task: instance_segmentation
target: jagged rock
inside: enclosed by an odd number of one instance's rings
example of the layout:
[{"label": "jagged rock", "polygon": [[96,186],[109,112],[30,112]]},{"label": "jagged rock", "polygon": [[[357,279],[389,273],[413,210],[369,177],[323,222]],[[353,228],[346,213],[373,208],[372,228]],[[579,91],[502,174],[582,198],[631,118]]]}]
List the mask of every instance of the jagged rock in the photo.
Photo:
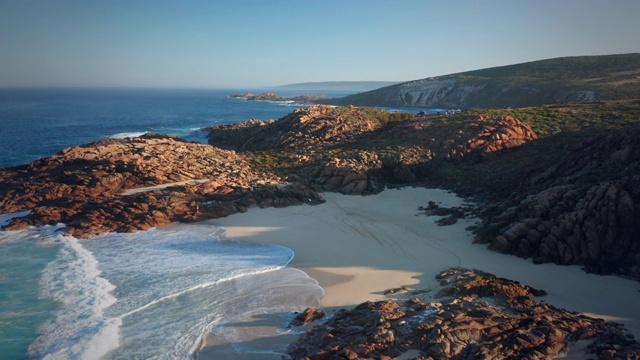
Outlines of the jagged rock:
[{"label": "jagged rock", "polygon": [[[29,226],[62,223],[67,225],[67,234],[82,238],[110,231],[129,232],[165,225],[173,221],[194,221],[220,217],[243,211],[252,206],[288,206],[302,204],[317,204],[323,201],[315,191],[303,184],[291,183],[275,176],[255,172],[233,151],[223,150],[199,143],[190,143],[176,137],[150,134],[138,138],[118,140],[109,139],[63,151],[51,157],[39,160],[28,166],[0,169],[0,212],[5,213],[28,210],[33,210],[27,217],[13,219],[4,229],[19,229]],[[165,189],[143,191],[126,195],[125,190],[167,184],[176,183]]]},{"label": "jagged rock", "polygon": [[291,326],[298,326],[321,319],[327,314],[321,309],[315,309],[307,308],[302,312],[295,317],[290,323]]},{"label": "jagged rock", "polygon": [[532,258],[535,263],[549,262],[583,265],[589,271],[608,274],[613,273],[640,279],[640,177],[640,138],[640,126],[632,126],[622,130],[611,131],[571,146],[558,163],[533,177],[521,186],[521,191],[489,208],[485,216],[484,227],[478,234],[478,242],[488,242],[494,250]]},{"label": "jagged rock", "polygon": [[401,303],[389,300],[364,303],[351,310],[341,310],[323,323],[317,325],[286,350],[293,359],[370,359],[394,358],[411,349],[418,350],[421,358],[446,359],[458,358],[471,359],[485,358],[498,359],[550,359],[566,350],[579,340],[588,340],[591,353],[602,359],[640,359],[640,344],[619,325],[573,313],[537,302],[534,297],[545,295],[542,291],[482,272],[463,269],[451,269],[436,276],[445,288],[439,293],[440,303],[424,303],[415,298]]}]

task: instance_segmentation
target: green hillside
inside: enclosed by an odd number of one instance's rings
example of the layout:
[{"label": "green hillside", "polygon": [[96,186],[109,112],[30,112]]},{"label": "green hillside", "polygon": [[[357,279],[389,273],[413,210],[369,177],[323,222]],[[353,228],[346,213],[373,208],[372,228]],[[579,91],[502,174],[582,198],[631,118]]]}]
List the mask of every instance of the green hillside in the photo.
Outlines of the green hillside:
[{"label": "green hillside", "polygon": [[593,100],[610,100],[640,98],[640,53],[596,56],[565,57],[484,69],[412,81],[334,100],[330,103],[340,105],[351,104],[361,106],[425,107],[429,108],[510,107],[535,106],[576,101]]}]

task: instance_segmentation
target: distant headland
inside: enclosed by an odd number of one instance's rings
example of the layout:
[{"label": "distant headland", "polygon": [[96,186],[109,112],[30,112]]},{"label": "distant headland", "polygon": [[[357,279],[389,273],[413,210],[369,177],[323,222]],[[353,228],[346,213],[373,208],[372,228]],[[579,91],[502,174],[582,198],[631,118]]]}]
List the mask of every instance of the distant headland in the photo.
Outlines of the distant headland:
[{"label": "distant headland", "polygon": [[300,95],[290,98],[285,98],[275,94],[276,93],[264,93],[260,94],[246,93],[242,93],[240,94],[232,94],[227,96],[227,98],[245,99],[252,101],[272,101],[287,102],[291,102],[295,104],[310,105],[315,103],[320,100],[326,100],[327,98],[323,94],[313,95]]}]

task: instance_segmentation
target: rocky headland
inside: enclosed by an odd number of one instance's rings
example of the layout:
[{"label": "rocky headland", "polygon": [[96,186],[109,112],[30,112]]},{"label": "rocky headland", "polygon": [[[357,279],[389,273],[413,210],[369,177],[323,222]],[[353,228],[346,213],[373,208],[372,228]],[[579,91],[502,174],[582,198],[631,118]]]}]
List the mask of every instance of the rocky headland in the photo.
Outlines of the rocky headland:
[{"label": "rocky headland", "polygon": [[341,98],[331,99],[321,102],[326,104],[343,105],[403,107],[451,108],[494,107],[519,107],[582,101],[625,99],[637,98],[640,87],[640,53],[629,54],[557,58],[465,72],[411,81]]},{"label": "rocky headland", "polygon": [[538,137],[531,127],[512,117],[488,117],[481,114],[467,114],[457,119],[442,117],[422,117],[407,113],[394,113],[368,108],[318,106],[305,109],[300,109],[276,121],[262,121],[254,120],[209,128],[211,145],[225,149],[231,149],[247,156],[249,160],[277,173],[294,174],[314,188],[323,191],[336,191],[348,194],[370,194],[382,191],[385,186],[411,184],[423,178],[432,164],[447,161],[457,162],[489,159],[504,151],[510,151]]},{"label": "rocky headland", "polygon": [[298,95],[294,97],[290,98],[285,98],[275,94],[276,93],[263,93],[259,94],[247,93],[243,93],[241,94],[232,94],[227,96],[227,98],[232,98],[243,99],[251,101],[264,101],[291,102],[295,104],[305,105],[309,105],[317,103],[317,102],[327,100],[325,96],[321,94],[315,95]]},{"label": "rocky headland", "polygon": [[[317,106],[298,110],[278,120],[253,120],[208,128],[210,146],[163,135],[150,135],[124,140],[110,139],[69,149],[26,166],[1,169],[0,174],[0,212],[32,211],[27,217],[12,219],[5,229],[18,229],[26,226],[65,223],[69,234],[85,237],[109,231],[136,231],[177,221],[198,221],[245,211],[252,206],[282,206],[320,203],[323,190],[356,195],[376,194],[388,186],[437,185],[476,197],[483,224],[477,231],[477,242],[490,244],[492,249],[542,262],[583,265],[589,271],[618,274],[640,279],[640,145],[640,126],[625,123],[623,129],[566,132],[538,135],[536,122],[526,123],[510,115],[469,111],[462,114],[417,116],[409,113],[391,113],[370,108]],[[640,106],[636,103],[624,103],[626,107]],[[566,138],[565,133],[583,135]]]},{"label": "rocky headland", "polygon": [[285,206],[297,204],[316,204],[322,201],[316,192],[299,184],[292,184],[271,174],[257,172],[233,151],[223,150],[202,144],[187,142],[177,137],[150,134],[131,139],[108,139],[75,148],[70,148],[48,158],[39,160],[27,166],[1,169],[0,174],[0,212],[5,213],[32,210],[28,216],[14,219],[3,229],[12,230],[33,226],[65,223],[67,234],[82,238],[110,231],[131,232],[168,224],[173,221],[189,222],[220,217],[243,211],[252,206]]},{"label": "rocky headland", "polygon": [[[393,186],[440,186],[474,198],[482,223],[476,231],[476,242],[489,244],[492,249],[542,262],[583,265],[587,271],[640,278],[640,101],[567,105],[561,109],[545,108],[490,111],[472,110],[452,115],[418,115],[407,113],[392,113],[371,108],[316,106],[298,110],[278,120],[253,120],[208,128],[210,145],[193,143],[172,136],[151,134],[131,139],[109,139],[65,150],[25,166],[0,169],[0,213],[31,210],[28,216],[12,219],[4,229],[13,230],[33,226],[64,223],[66,233],[81,238],[112,231],[133,232],[178,221],[189,222],[222,217],[256,207],[277,207],[322,203],[322,191],[359,195],[374,194]],[[589,340],[592,352],[602,359],[638,359],[638,344],[616,325],[593,319],[537,302],[538,291],[479,272],[455,271],[440,276],[449,289],[440,294],[446,297],[437,305],[415,300],[366,303],[352,310],[337,313],[289,349],[293,358],[390,358],[413,348],[421,358],[549,358],[563,352],[577,340]],[[464,216],[468,209],[452,209],[451,217]],[[444,211],[427,203],[424,212]]]}]

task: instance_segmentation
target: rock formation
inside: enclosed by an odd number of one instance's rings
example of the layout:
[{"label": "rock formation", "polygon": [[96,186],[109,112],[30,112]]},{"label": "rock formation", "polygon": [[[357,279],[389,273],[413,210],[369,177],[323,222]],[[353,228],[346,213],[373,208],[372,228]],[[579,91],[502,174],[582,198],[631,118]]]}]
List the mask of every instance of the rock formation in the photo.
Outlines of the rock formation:
[{"label": "rock formation", "polygon": [[[167,224],[172,221],[193,221],[219,217],[243,211],[252,206],[285,206],[297,204],[315,204],[323,202],[316,192],[300,184],[290,184],[284,179],[254,171],[233,151],[222,150],[203,144],[187,142],[179,138],[163,135],[147,135],[137,138],[122,140],[110,139],[74,148],[67,149],[51,157],[39,160],[27,166],[2,169],[0,173],[0,213],[33,210],[27,217],[14,219],[4,228],[17,230],[28,226],[62,223],[67,224],[67,233],[82,238],[109,231],[130,232]],[[168,188],[153,189],[160,184]],[[142,191],[126,192],[141,187]]]},{"label": "rock formation", "polygon": [[327,99],[323,94],[315,95],[298,95],[292,98],[284,98],[280,96],[273,93],[264,93],[260,94],[246,93],[244,94],[232,94],[227,96],[227,98],[232,98],[245,99],[251,101],[280,101],[278,102],[288,101],[292,102],[296,104],[309,105],[313,104],[316,102]]},{"label": "rock formation", "polygon": [[[483,164],[485,171],[495,161],[536,140],[537,135],[530,126],[513,117],[468,113],[443,116],[418,116],[406,113],[392,113],[370,108],[316,106],[298,110],[276,121],[253,120],[208,128],[211,146],[189,142],[170,136],[150,135],[128,140],[106,140],[70,149],[27,166],[0,170],[0,212],[6,213],[33,209],[29,216],[12,220],[7,229],[64,222],[68,232],[82,238],[107,231],[134,231],[178,221],[193,221],[229,215],[254,206],[282,206],[320,203],[318,191],[329,191],[362,195],[378,193],[386,186],[427,183],[435,174],[449,171],[468,172],[478,168],[468,164]],[[633,126],[567,145],[559,162],[550,166],[540,158],[503,191],[508,198],[495,197],[482,205],[484,223],[478,231],[477,242],[489,243],[494,250],[531,258],[536,262],[583,265],[590,271],[619,274],[640,279],[640,146],[640,126]],[[171,184],[168,188],[126,193],[128,189]],[[467,188],[475,188],[474,175],[467,173]],[[457,221],[452,215],[443,224]],[[517,171],[511,166],[502,171]]]},{"label": "rock formation", "polygon": [[[364,303],[351,310],[341,310],[327,320],[318,324],[287,349],[292,359],[393,359],[410,350],[418,351],[417,359],[549,359],[566,351],[579,341],[588,342],[587,351],[601,359],[640,359],[640,344],[619,325],[580,315],[539,302],[536,297],[545,295],[542,291],[482,272],[462,269],[452,269],[439,274],[438,278],[444,288],[438,295],[438,302],[424,302],[416,298],[401,302],[389,300]],[[588,354],[577,354],[585,359]]]},{"label": "rock formation", "polygon": [[[223,125],[208,128],[210,144],[242,153],[278,153],[283,155],[278,161],[291,164],[285,169],[289,174],[294,173],[322,190],[337,191],[348,194],[368,194],[380,192],[389,183],[413,183],[430,171],[426,168],[433,160],[454,161],[486,161],[502,152],[512,150],[538,137],[529,126],[510,116],[496,118],[478,114],[460,114],[453,117],[420,117],[406,113],[394,113],[368,108],[316,106],[306,109],[300,109],[276,121],[265,121],[251,120],[235,124]],[[266,159],[260,159],[260,163],[266,163]]]},{"label": "rock formation", "polygon": [[491,249],[524,257],[531,257],[536,262],[554,262],[560,264],[581,264],[589,271],[624,275],[640,279],[640,125],[606,133],[567,147],[559,162],[539,173],[534,174],[520,186],[519,191],[508,199],[498,202],[485,211],[485,224],[476,241],[490,243]]}]

